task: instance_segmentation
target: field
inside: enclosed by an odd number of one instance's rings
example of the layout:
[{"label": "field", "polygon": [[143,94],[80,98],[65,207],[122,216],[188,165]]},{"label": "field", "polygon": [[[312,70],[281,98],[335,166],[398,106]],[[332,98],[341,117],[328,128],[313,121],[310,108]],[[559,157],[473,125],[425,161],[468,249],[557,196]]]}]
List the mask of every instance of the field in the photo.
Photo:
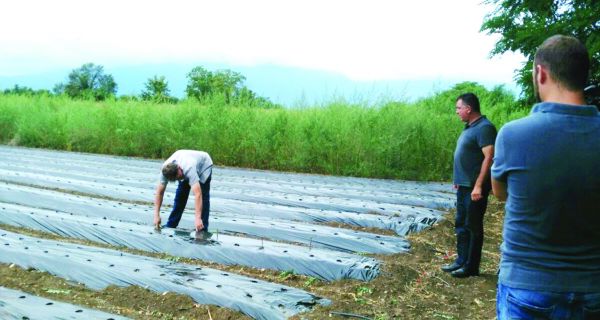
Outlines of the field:
[{"label": "field", "polygon": [[[424,259],[443,261],[442,257],[451,255],[449,248],[424,249],[417,239],[411,252],[405,236],[429,227],[439,221],[446,227],[443,216],[452,203],[451,187],[447,184],[290,174],[219,167],[215,169],[212,188],[211,239],[197,240],[190,238],[191,214],[185,214],[178,233],[168,229],[156,233],[151,226],[151,201],[160,161],[10,147],[0,147],[0,206],[2,279],[0,285],[57,300],[134,318],[188,319],[207,316],[210,309],[212,319],[235,319],[247,316],[259,319],[299,318],[316,319],[346,311],[386,320],[412,314],[409,304],[425,312],[447,312],[415,301],[420,293],[410,288],[431,278],[451,288],[452,279],[439,273],[437,264],[425,271],[419,264]],[[458,316],[471,311],[462,307],[447,314]],[[451,232],[441,238],[452,242]],[[484,273],[492,273],[484,263]]]},{"label": "field", "polygon": [[[9,145],[0,147],[0,269],[3,297],[0,315],[73,317],[102,319],[124,317],[139,319],[284,319],[362,318],[367,319],[493,319],[494,299],[501,216],[500,204],[494,202],[486,219],[491,230],[484,246],[483,276],[457,281],[438,269],[453,258],[454,237],[452,224],[453,192],[449,183],[420,181],[446,181],[450,178],[453,147],[462,126],[454,113],[454,98],[463,91],[476,91],[481,98],[485,113],[498,126],[527,112],[517,108],[514,98],[499,88],[490,91],[475,84],[467,83],[412,103],[392,102],[369,106],[337,102],[321,106],[290,109],[264,109],[225,105],[215,101],[194,102],[187,100],[174,105],[115,100],[96,102],[47,96],[0,95],[0,141]],[[152,230],[152,200],[161,160],[178,148],[208,150],[217,164],[212,184],[210,235],[206,240],[193,237],[191,214],[185,214],[179,229]],[[27,306],[32,303],[44,305],[33,315]],[[170,185],[164,204],[172,203],[173,189]],[[16,145],[64,150],[68,152],[23,148]],[[262,169],[302,172],[279,173]],[[162,214],[165,221],[169,207]]]}]

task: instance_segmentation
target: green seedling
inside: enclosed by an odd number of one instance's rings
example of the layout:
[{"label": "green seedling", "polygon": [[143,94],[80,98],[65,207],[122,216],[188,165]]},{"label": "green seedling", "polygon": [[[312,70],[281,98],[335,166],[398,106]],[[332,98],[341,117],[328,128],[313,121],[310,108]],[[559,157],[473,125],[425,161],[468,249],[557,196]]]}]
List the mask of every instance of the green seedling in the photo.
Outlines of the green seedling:
[{"label": "green seedling", "polygon": [[304,287],[309,287],[315,283],[318,282],[318,279],[314,277],[309,277],[309,279],[307,279],[304,283]]},{"label": "green seedling", "polygon": [[368,287],[361,286],[356,289],[357,295],[360,296],[369,295],[373,293],[373,289],[372,289]]},{"label": "green seedling", "polygon": [[45,292],[52,294],[56,294],[67,295],[71,293],[71,290],[67,290],[53,289],[46,289]]},{"label": "green seedling", "polygon": [[283,280],[287,280],[293,277],[295,274],[294,270],[293,270],[289,269],[291,270],[282,271],[279,275],[279,279]]},{"label": "green seedling", "polygon": [[166,260],[177,263],[181,260],[181,257],[170,256],[166,258]]}]

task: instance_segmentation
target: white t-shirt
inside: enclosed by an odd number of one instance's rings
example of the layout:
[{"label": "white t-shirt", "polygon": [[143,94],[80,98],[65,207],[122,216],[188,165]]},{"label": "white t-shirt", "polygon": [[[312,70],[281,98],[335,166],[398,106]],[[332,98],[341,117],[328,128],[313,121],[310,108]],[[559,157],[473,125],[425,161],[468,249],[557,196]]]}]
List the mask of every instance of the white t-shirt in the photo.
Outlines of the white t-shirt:
[{"label": "white t-shirt", "polygon": [[[163,167],[170,163],[175,163],[182,168],[184,179],[188,180],[190,186],[193,186],[196,182],[205,183],[212,173],[213,162],[209,154],[203,151],[187,150],[178,150],[163,163]],[[162,184],[165,185],[169,182],[161,173],[160,175]]]}]

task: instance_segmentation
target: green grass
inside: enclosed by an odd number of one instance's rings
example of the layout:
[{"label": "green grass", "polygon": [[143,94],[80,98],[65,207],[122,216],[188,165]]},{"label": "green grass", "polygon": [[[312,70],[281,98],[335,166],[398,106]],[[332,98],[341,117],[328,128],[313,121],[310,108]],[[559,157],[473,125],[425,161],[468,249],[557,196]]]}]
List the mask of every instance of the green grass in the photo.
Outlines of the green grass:
[{"label": "green grass", "polygon": [[515,98],[501,89],[489,91],[477,84],[465,83],[413,103],[391,102],[375,106],[367,106],[335,101],[324,106],[290,109],[264,109],[225,105],[216,100],[201,102],[185,100],[177,104],[157,104],[135,101],[112,101],[99,102],[69,99],[65,97],[0,95],[0,142],[31,147],[166,159],[176,149],[195,149],[208,151],[218,165],[289,171],[368,177],[423,180],[447,180],[451,177],[452,153],[463,125],[454,113],[454,98],[466,90],[475,91],[481,98],[483,111],[498,127],[508,121],[525,115],[527,111],[516,108]]}]

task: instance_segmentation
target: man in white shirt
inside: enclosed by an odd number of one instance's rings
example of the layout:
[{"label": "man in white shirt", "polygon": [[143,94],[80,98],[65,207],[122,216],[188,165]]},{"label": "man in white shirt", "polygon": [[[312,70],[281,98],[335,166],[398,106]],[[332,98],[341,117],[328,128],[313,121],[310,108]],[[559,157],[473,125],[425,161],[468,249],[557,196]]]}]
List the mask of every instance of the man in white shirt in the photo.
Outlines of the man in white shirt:
[{"label": "man in white shirt", "polygon": [[163,165],[160,180],[157,186],[155,198],[154,223],[155,227],[160,228],[161,226],[160,209],[162,205],[164,193],[167,185],[169,181],[179,181],[174,201],[174,205],[165,227],[175,228],[178,225],[188,200],[190,190],[194,193],[195,201],[195,229],[198,231],[207,231],[209,222],[210,198],[210,183],[212,176],[212,169],[213,163],[209,154],[203,151],[185,150],[178,150],[165,161]]}]

